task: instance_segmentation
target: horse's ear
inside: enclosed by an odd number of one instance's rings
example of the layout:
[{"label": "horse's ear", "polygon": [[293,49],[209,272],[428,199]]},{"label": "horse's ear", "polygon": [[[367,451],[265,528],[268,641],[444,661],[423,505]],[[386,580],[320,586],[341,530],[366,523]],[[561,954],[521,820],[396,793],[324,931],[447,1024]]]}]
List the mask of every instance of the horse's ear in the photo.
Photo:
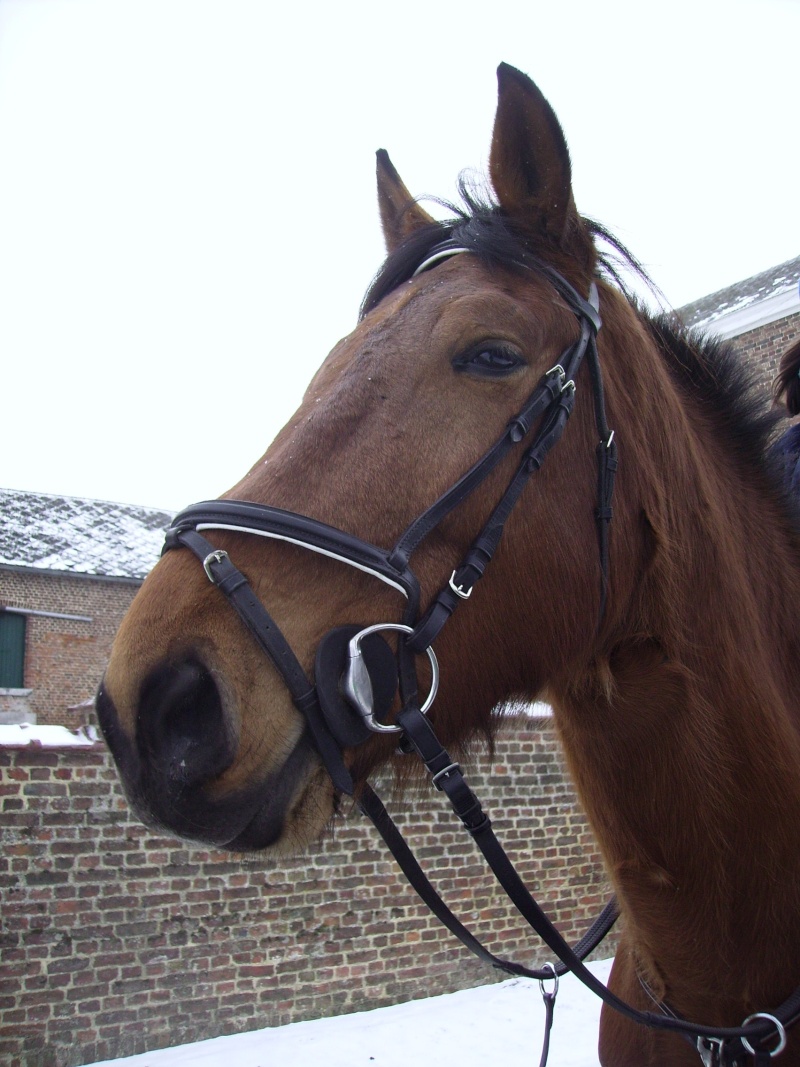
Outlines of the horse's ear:
[{"label": "horse's ear", "polygon": [[387,252],[391,253],[401,242],[413,232],[423,226],[432,224],[436,221],[415,202],[393,165],[388,154],[383,148],[377,151],[377,180],[379,208]]},{"label": "horse's ear", "polygon": [[534,231],[564,247],[573,243],[569,238],[584,227],[576,210],[572,194],[570,157],[563,132],[552,108],[537,87],[526,75],[506,64],[501,64],[498,70],[498,102],[490,155],[490,177],[499,203],[506,213],[526,228]]}]

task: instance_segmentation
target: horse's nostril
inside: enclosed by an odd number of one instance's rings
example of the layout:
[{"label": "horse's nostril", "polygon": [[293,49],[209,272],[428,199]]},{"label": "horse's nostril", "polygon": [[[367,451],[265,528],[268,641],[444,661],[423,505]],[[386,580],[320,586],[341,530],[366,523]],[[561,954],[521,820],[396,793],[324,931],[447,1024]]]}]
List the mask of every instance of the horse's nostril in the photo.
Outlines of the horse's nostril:
[{"label": "horse's nostril", "polygon": [[191,660],[181,663],[169,663],[156,668],[147,678],[142,687],[139,711],[138,745],[143,760],[159,770],[173,786],[180,790],[200,785],[219,775],[232,763],[235,753],[235,739],[224,714],[218,689],[210,672],[198,661]]}]

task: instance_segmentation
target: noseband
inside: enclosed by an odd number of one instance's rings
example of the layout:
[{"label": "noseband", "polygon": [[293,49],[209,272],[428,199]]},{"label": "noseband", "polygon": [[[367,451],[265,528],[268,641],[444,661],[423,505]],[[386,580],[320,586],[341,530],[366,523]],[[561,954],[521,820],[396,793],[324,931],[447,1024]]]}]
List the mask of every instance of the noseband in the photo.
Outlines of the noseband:
[{"label": "noseband", "polygon": [[[613,899],[574,949],[567,944],[530,895],[492,831],[491,824],[457,765],[439,742],[425,713],[435,697],[439,668],[431,645],[455,610],[468,599],[496,551],[507,520],[526,485],[561,436],[574,407],[578,374],[585,359],[589,369],[598,437],[596,517],[600,568],[600,622],[605,614],[608,589],[608,538],[617,455],[613,431],[608,430],[596,337],[601,325],[597,287],[593,284],[587,301],[556,271],[538,262],[534,269],[548,280],[577,318],[581,333],[539,383],[499,438],[467,472],[408,526],[390,551],[307,516],[256,503],[222,499],[193,505],[177,515],[166,535],[164,551],[186,546],[201,560],[207,577],[227,598],[283,678],[337,790],[352,796],[356,788],[343,759],[343,749],[363,743],[374,733],[398,733],[401,751],[415,751],[426,764],[436,788],[444,793],[518,911],[562,962],[536,971],[492,955],[454,916],[427,878],[372,788],[366,783],[359,792],[358,806],[373,822],[416,891],[436,916],[476,955],[506,973],[547,980],[570,971],[615,1010],[643,1025],[684,1035],[696,1046],[707,1066],[734,1065],[752,1054],[757,1062],[770,1054],[750,1050],[777,1032],[783,1042],[786,1028],[800,1012],[800,990],[772,1015],[753,1016],[738,1028],[704,1027],[669,1015],[638,1011],[616,998],[582,963],[613,925],[618,913]],[[250,534],[292,544],[356,568],[400,592],[406,600],[400,622],[338,628],[328,632],[318,647],[312,684],[281,631],[226,552],[215,548],[202,534],[215,530]],[[427,609],[420,614],[420,584],[411,567],[411,557],[424,538],[477,489],[502,460],[516,449],[521,454],[515,470],[490,516]],[[413,277],[468,249],[447,240],[432,249]],[[423,703],[418,698],[416,656],[428,655],[432,680]],[[394,702],[399,681],[401,709],[391,724],[384,721]],[[401,635],[394,653],[381,634],[390,630]],[[555,995],[543,992],[550,1022]]]}]

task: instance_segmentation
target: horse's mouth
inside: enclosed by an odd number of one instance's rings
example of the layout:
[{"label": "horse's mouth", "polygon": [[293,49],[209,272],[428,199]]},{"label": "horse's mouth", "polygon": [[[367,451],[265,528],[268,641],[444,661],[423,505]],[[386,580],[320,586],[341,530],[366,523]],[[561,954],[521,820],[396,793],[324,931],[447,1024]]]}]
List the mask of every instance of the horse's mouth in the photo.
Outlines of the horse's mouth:
[{"label": "horse's mouth", "polygon": [[234,834],[220,844],[229,851],[245,852],[279,848],[292,850],[296,849],[295,835],[296,812],[304,807],[314,774],[320,763],[308,733],[304,732],[280,769],[268,775],[263,781],[252,786],[243,794],[239,793],[225,798],[221,803],[228,817],[227,826]]},{"label": "horse's mouth", "polygon": [[[283,775],[283,782],[295,787],[292,795],[282,804],[276,803],[275,791],[270,792],[267,800],[255,813],[250,821],[238,834],[223,845],[225,849],[235,852],[261,851],[269,848],[275,852],[286,852],[293,853],[306,846],[318,836],[323,827],[337,811],[339,798],[332,789],[329,780],[315,754],[311,752],[317,764],[317,773],[306,774],[304,785],[297,789],[297,775],[292,766],[288,766],[288,772]],[[309,794],[320,788],[317,777],[321,777],[324,783],[321,788],[330,795],[330,808],[321,809],[317,799],[312,800]],[[313,817],[313,813],[323,815],[321,819]],[[292,756],[286,765],[294,763]],[[299,742],[292,755],[298,752]],[[304,762],[302,767],[307,768],[308,763]],[[302,740],[307,741],[305,733]]]},{"label": "horse's mouth", "polygon": [[[245,784],[230,788],[223,786],[224,776],[233,769],[238,756],[238,743],[223,710],[222,703],[210,673],[196,662],[155,670],[142,691],[134,737],[124,729],[106,685],[101,685],[97,700],[98,721],[119,770],[129,800],[139,818],[146,824],[179,837],[233,851],[251,851],[298,846],[296,841],[318,835],[327,819],[308,819],[303,813],[311,783],[318,777],[320,761],[306,730],[280,765],[264,774],[253,773]],[[334,810],[331,796],[329,817]]]}]

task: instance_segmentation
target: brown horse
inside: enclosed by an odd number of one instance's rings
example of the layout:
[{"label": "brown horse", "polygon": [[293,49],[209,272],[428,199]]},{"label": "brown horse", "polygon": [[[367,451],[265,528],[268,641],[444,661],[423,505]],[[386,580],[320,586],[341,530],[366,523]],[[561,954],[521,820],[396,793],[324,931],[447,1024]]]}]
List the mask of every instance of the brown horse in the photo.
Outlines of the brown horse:
[{"label": "brown horse", "polygon": [[[489,168],[495,203],[475,202],[448,223],[436,223],[411,198],[384,152],[378,156],[379,203],[389,258],[368,295],[356,330],[333,349],[312,381],[296,414],[228,497],[303,513],[388,551],[406,528],[493,446],[540,380],[577,339],[576,313],[549,272],[554,271],[585,299],[596,282],[603,325],[597,337],[608,422],[616,430],[619,458],[605,604],[597,529],[596,413],[588,366],[578,374],[574,414],[562,438],[520,497],[486,574],[436,638],[442,685],[429,717],[445,745],[491,733],[491,709],[507,700],[549,698],[572,773],[601,845],[624,915],[624,935],[610,980],[613,991],[642,1011],[661,1001],[677,1014],[711,1026],[739,1026],[750,1013],[773,1011],[800,982],[800,612],[800,545],[796,523],[764,456],[775,424],[750,393],[750,382],[729,351],[648,316],[621,292],[595,246],[600,229],[575,211],[567,146],[556,117],[535,86],[521,73],[502,65]],[[145,582],[117,638],[98,702],[102,725],[131,797],[144,818],[188,837],[237,848],[298,849],[319,835],[338,808],[336,788],[282,677],[185,547],[167,553]],[[397,585],[284,540],[216,530],[213,547],[227,551],[278,624],[304,671],[313,676],[316,647],[333,626],[398,622],[407,610]],[[444,587],[505,490],[519,460],[509,452],[478,487],[421,539],[413,557],[423,611]],[[653,1032],[604,1009],[600,1055],[606,1065],[694,1064],[698,1053],[677,1035]],[[358,786],[376,766],[394,757],[395,737],[375,735],[344,750],[344,764]],[[783,1063],[800,1064],[800,1036],[790,1033]]]}]

